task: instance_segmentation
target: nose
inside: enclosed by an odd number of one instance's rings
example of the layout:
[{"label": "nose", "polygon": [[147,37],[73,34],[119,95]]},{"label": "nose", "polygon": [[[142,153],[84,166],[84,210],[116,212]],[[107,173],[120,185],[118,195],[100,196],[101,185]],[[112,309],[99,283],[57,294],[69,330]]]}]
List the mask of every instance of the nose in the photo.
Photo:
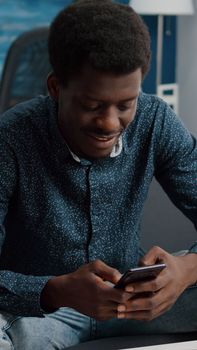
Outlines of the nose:
[{"label": "nose", "polygon": [[96,128],[100,129],[106,131],[104,132],[115,133],[120,132],[122,128],[121,125],[119,116],[119,112],[115,106],[110,106],[101,111],[99,115],[95,117],[95,124]]}]

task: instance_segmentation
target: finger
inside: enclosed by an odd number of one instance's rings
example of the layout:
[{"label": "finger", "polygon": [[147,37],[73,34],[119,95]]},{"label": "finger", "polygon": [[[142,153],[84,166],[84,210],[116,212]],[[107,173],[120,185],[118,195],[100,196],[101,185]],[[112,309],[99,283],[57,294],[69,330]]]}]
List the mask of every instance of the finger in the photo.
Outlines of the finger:
[{"label": "finger", "polygon": [[103,300],[111,302],[118,304],[124,304],[130,299],[133,294],[131,293],[125,292],[125,291],[121,289],[117,289],[112,286],[114,285],[111,285],[93,273],[93,274],[92,278],[95,279],[96,283],[96,287],[95,292],[99,295],[99,299],[105,301]]},{"label": "finger", "polygon": [[111,282],[111,283],[116,284],[120,278],[121,276],[120,272],[116,269],[109,266],[100,260],[97,260],[91,263],[91,270],[96,274],[101,277],[101,278]]},{"label": "finger", "polygon": [[163,288],[157,292],[153,293],[146,292],[137,294],[132,298],[126,302],[126,311],[131,312],[129,311],[148,310],[157,309],[161,304],[166,303],[173,303],[176,299],[169,293],[169,289],[165,288]]},{"label": "finger", "polygon": [[105,289],[105,295],[107,299],[108,300],[117,304],[124,304],[134,295],[131,293],[125,292],[124,290],[120,290],[106,286]]},{"label": "finger", "polygon": [[151,310],[143,310],[120,312],[117,313],[117,318],[124,319],[132,319],[144,321],[150,321],[160,316],[166,312],[171,309],[172,306],[173,305],[166,302],[165,302],[161,304],[156,308]]},{"label": "finger", "polygon": [[150,265],[161,262],[164,262],[166,255],[169,255],[166,251],[161,248],[157,246],[154,246],[148,251],[140,261],[140,265]]},{"label": "finger", "polygon": [[109,303],[109,302],[102,306],[98,308],[100,309],[94,311],[93,314],[94,318],[96,314],[96,319],[102,320],[106,320],[112,318],[116,318],[118,313],[124,311],[125,313],[125,306],[121,308],[118,309],[118,304],[116,303]]},{"label": "finger", "polygon": [[157,298],[156,300],[154,293],[150,296],[144,297],[136,297],[129,300],[126,304],[126,311],[129,312],[142,311],[155,309],[161,302],[161,300]]},{"label": "finger", "polygon": [[175,302],[177,298],[177,297],[168,291],[171,291],[167,288],[163,288],[163,289],[157,292],[152,294],[151,296],[143,298],[139,297],[136,297],[129,300],[126,304],[126,312],[148,311],[150,311],[150,313],[155,312],[156,314],[160,313],[161,310],[163,310],[163,306],[166,309],[170,308]]},{"label": "finger", "polygon": [[142,282],[135,282],[126,286],[125,289],[126,292],[130,292],[131,290],[135,295],[135,293],[150,292],[156,292],[164,287],[166,287],[165,286],[167,282],[167,278],[165,274],[165,271],[161,271],[157,277],[151,280]]},{"label": "finger", "polygon": [[177,298],[177,297],[174,293],[172,294],[171,288],[166,287],[153,294],[151,297],[141,298],[140,297],[130,299],[126,304],[126,311],[122,311],[122,312],[118,309],[118,313],[117,317],[120,318],[132,319],[141,320],[151,320],[161,315],[172,307],[172,305],[176,302]]},{"label": "finger", "polygon": [[115,311],[106,312],[105,314],[99,315],[98,316],[92,315],[92,317],[99,321],[104,321],[109,320],[113,318],[117,318],[117,311],[113,310]]}]

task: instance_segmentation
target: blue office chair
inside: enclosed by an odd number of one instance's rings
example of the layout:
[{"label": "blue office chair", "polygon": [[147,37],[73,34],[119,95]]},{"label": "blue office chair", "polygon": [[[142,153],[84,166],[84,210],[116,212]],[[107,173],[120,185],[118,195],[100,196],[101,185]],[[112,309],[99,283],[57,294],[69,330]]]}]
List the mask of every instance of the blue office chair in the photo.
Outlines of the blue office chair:
[{"label": "blue office chair", "polygon": [[51,68],[49,63],[47,45],[48,27],[41,27],[25,32],[18,37],[11,45],[5,60],[5,63],[3,68],[2,77],[0,84],[0,114],[17,103],[34,97],[39,94],[47,94],[46,82],[46,78]]}]

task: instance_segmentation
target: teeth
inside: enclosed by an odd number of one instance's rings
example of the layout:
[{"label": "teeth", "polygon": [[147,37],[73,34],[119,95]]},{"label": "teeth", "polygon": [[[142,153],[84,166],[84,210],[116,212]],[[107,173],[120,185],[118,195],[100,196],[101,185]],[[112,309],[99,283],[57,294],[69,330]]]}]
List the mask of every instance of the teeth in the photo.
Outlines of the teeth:
[{"label": "teeth", "polygon": [[113,135],[108,137],[104,137],[100,136],[100,137],[93,134],[90,134],[88,135],[99,141],[101,141],[106,142],[111,140],[115,138],[115,135]]},{"label": "teeth", "polygon": [[102,138],[96,137],[96,139],[103,141],[107,141],[113,139],[111,138]]}]

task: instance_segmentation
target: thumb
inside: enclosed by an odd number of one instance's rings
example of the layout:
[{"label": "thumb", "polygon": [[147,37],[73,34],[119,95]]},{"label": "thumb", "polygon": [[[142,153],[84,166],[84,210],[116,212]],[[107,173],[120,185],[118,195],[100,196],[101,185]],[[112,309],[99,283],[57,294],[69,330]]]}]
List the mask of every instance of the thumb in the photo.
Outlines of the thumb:
[{"label": "thumb", "polygon": [[140,258],[139,265],[145,266],[143,265],[151,265],[163,262],[165,261],[166,254],[167,255],[169,254],[161,248],[157,246],[153,246],[141,259]]},{"label": "thumb", "polygon": [[108,281],[114,284],[116,284],[120,278],[121,276],[120,272],[116,269],[109,266],[100,260],[97,260],[92,263],[92,272],[93,272],[104,280]]}]

